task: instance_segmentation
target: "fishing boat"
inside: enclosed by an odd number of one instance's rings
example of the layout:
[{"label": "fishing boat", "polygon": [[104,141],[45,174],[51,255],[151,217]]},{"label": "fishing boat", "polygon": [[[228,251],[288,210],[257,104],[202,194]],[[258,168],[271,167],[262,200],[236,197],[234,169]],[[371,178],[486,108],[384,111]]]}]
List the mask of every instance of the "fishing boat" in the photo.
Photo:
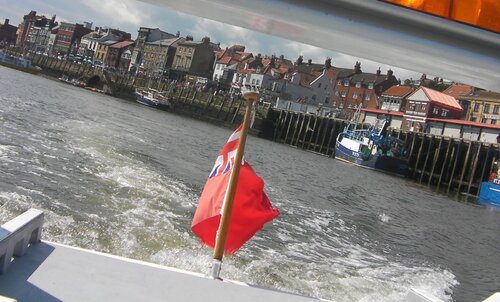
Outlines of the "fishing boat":
[{"label": "fishing boat", "polygon": [[483,205],[496,207],[500,209],[500,175],[496,172],[499,170],[495,169],[495,170],[491,175],[488,181],[482,182],[481,184],[479,196],[478,203]]},{"label": "fishing boat", "polygon": [[9,55],[2,51],[0,51],[0,65],[18,70],[30,73],[35,75],[39,73],[40,69],[39,67],[33,67],[31,61],[31,60],[25,58],[17,57]]},{"label": "fishing boat", "polygon": [[378,119],[375,124],[366,129],[357,122],[360,110],[358,108],[353,118],[341,133],[337,136],[335,150],[335,158],[339,160],[351,163],[363,167],[377,170],[407,177],[409,173],[409,166],[406,149],[405,150],[404,142],[391,136],[384,136],[387,121],[384,119]]},{"label": "fishing boat", "polygon": [[160,92],[153,89],[149,89],[141,90],[137,89],[135,93],[137,102],[151,107],[163,110],[168,110],[170,107],[170,103],[167,97],[163,96]]}]

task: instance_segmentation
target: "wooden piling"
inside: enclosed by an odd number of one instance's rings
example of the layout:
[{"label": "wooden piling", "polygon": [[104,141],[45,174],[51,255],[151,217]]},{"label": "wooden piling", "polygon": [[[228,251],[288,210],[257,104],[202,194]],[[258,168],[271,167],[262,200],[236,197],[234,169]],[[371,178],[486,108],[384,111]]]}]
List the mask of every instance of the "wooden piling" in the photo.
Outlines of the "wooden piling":
[{"label": "wooden piling", "polygon": [[[419,151],[418,152],[415,166],[413,172],[413,178],[414,178],[416,174],[418,169],[418,165],[420,161],[420,158],[421,154],[425,141],[425,135],[422,135],[422,138],[421,143],[419,147]],[[422,171],[421,172],[422,174]]]},{"label": "wooden piling", "polygon": [[441,135],[437,149],[435,152],[434,157],[432,163],[432,167],[428,180],[428,185],[430,185],[433,177],[434,177],[434,174],[437,162],[440,156],[442,144],[444,138]]},{"label": "wooden piling", "polygon": [[308,148],[306,149],[310,150],[311,146],[312,140],[316,131],[316,127],[318,119],[318,117],[316,116],[314,116],[314,123],[312,128],[313,130],[310,136],[310,138],[308,144]]},{"label": "wooden piling", "polygon": [[477,165],[482,149],[482,142],[480,142],[478,146],[477,152],[476,152],[469,177],[469,181],[467,189],[467,194],[470,194],[471,187],[476,173]]},{"label": "wooden piling", "polygon": [[325,118],[326,122],[326,126],[323,132],[323,134],[320,147],[319,152],[320,153],[324,154],[323,151],[325,141],[329,126],[330,122],[331,121],[327,118]]},{"label": "wooden piling", "polygon": [[304,124],[307,114],[300,114],[302,115],[302,119],[301,124],[299,130],[297,134],[296,142],[296,146],[299,147],[300,136],[303,130]]},{"label": "wooden piling", "polygon": [[458,163],[461,153],[461,146],[463,142],[463,141],[461,138],[460,140],[457,144],[457,148],[455,159],[451,173],[448,185],[447,192],[448,193],[450,192],[453,180],[455,173],[456,167]]},{"label": "wooden piling", "polygon": [[[432,148],[434,144],[434,136],[430,136],[429,139],[430,139],[429,144],[427,150],[427,155],[426,153],[424,164],[421,170],[422,171],[420,176],[419,183],[422,183],[426,170],[428,161],[431,151]],[[431,175],[428,177],[431,178]]]},{"label": "wooden piling", "polygon": [[474,142],[469,142],[465,158],[463,161],[463,165],[458,184],[457,191],[457,196],[460,192],[460,191],[467,166],[468,166],[468,160],[473,143]]},{"label": "wooden piling", "polygon": [[304,149],[305,141],[306,143],[307,136],[309,132],[309,127],[312,116],[313,115],[307,115],[308,119],[307,123],[305,127],[304,135],[303,135],[301,148]]},{"label": "wooden piling", "polygon": [[277,122],[275,124],[273,136],[273,141],[276,141],[277,139],[277,134],[280,133],[281,133],[281,127],[283,111],[284,110],[280,110],[279,117],[278,115]]},{"label": "wooden piling", "polygon": [[[325,155],[332,157],[335,153],[335,149],[336,139],[335,134],[337,127],[338,126],[336,121],[335,120],[331,120],[333,123],[332,128],[329,134],[329,138],[328,140],[327,147]],[[332,139],[334,141],[333,148],[331,146]]]}]

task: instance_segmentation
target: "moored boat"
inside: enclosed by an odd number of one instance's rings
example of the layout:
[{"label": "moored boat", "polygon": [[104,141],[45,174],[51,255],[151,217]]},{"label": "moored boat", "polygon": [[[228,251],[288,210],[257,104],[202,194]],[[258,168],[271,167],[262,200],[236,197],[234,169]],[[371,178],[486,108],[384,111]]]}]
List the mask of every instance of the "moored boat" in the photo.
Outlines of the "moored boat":
[{"label": "moored boat", "polygon": [[494,172],[491,173],[489,180],[481,183],[479,195],[478,203],[483,205],[496,207],[500,209],[500,175],[498,174],[498,170],[495,165]]},{"label": "moored boat", "polygon": [[409,175],[409,165],[407,157],[407,153],[403,142],[400,140],[391,136],[383,136],[386,125],[386,120],[380,119],[373,126],[368,129],[357,129],[359,125],[355,122],[350,122],[337,137],[335,149],[335,158],[347,162],[363,167],[386,172],[403,176]]},{"label": "moored boat", "polygon": [[148,90],[136,90],[135,94],[136,96],[136,101],[141,104],[156,108],[158,109],[167,110],[170,108],[170,103],[167,98],[162,95],[157,91],[150,89],[146,89]]}]

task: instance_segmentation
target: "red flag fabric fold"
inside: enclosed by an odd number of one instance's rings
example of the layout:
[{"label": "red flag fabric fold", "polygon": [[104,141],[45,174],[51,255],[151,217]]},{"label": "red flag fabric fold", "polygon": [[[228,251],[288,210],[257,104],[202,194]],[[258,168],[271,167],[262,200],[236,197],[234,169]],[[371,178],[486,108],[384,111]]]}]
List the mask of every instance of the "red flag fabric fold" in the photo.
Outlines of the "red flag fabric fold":
[{"label": "red flag fabric fold", "polygon": [[[230,254],[234,253],[247,241],[268,222],[279,216],[279,211],[273,207],[264,191],[264,182],[254,171],[249,164],[245,162],[240,169],[227,238],[224,251]],[[221,216],[221,211],[229,180],[239,139],[240,126],[233,134],[223,148],[218,158],[200,197],[199,204],[194,216],[191,227],[193,232],[198,236],[203,243],[213,248],[216,241],[216,234],[219,227]]]}]

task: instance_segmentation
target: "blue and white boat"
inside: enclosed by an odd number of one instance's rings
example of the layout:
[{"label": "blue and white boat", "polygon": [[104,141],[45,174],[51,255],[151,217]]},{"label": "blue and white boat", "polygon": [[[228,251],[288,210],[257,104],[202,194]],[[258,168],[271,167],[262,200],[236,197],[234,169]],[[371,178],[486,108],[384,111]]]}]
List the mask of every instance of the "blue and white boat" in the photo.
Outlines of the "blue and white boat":
[{"label": "blue and white boat", "polygon": [[488,181],[482,182],[480,189],[479,198],[478,202],[483,205],[490,206],[498,207],[500,210],[500,177],[496,176]]},{"label": "blue and white boat", "polygon": [[[347,162],[363,167],[391,173],[407,177],[409,173],[409,166],[406,149],[405,150],[404,142],[391,136],[383,136],[387,120],[379,119],[376,124],[368,129],[364,129],[356,122],[350,122],[338,136],[336,141],[335,152],[335,158]],[[356,114],[354,120],[358,119]]]},{"label": "blue and white boat", "polygon": [[167,110],[170,108],[170,103],[167,98],[162,95],[157,91],[152,89],[148,89],[146,90],[136,90],[135,94],[136,96],[136,101],[141,104],[156,108],[158,109]]}]

